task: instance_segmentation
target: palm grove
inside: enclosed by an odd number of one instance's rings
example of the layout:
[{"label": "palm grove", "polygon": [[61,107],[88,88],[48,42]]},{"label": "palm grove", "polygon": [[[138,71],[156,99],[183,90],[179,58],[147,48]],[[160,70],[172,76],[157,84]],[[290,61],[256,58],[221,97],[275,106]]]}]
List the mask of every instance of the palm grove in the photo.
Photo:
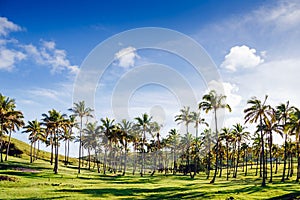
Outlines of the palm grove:
[{"label": "palm grove", "polygon": [[[163,126],[156,122],[146,113],[136,117],[132,122],[125,119],[119,122],[108,118],[101,118],[98,123],[93,117],[93,110],[85,105],[84,100],[77,103],[68,111],[72,112],[69,116],[53,109],[42,115],[41,121],[35,120],[23,123],[23,112],[16,110],[15,100],[0,94],[0,144],[1,162],[3,162],[3,153],[7,154],[4,161],[8,160],[11,134],[20,129],[25,133],[29,133],[30,149],[30,163],[39,158],[39,143],[45,143],[51,151],[50,163],[53,167],[54,173],[58,173],[59,161],[67,165],[74,164],[69,161],[69,152],[70,142],[79,142],[78,157],[78,174],[82,168],[105,174],[110,173],[125,175],[127,173],[152,176],[156,173],[175,174],[182,174],[193,178],[197,175],[205,173],[206,178],[210,179],[210,183],[214,183],[217,177],[225,176],[227,180],[237,178],[239,170],[239,175],[249,176],[248,169],[255,169],[255,176],[259,176],[262,181],[262,186],[265,186],[267,181],[272,182],[273,174],[278,174],[281,166],[281,182],[294,177],[298,183],[300,176],[300,154],[299,144],[300,122],[300,110],[294,106],[290,106],[288,101],[272,108],[267,102],[268,96],[261,100],[254,97],[248,100],[244,118],[245,124],[236,124],[231,127],[219,127],[218,120],[218,110],[225,109],[230,112],[230,106],[225,103],[226,97],[213,90],[204,96],[199,104],[199,109],[191,112],[190,107],[183,107],[174,119],[177,123],[185,126],[186,130],[184,134],[179,134],[178,129],[171,129],[164,138],[160,131]],[[214,124],[211,128],[202,116],[206,114],[213,114]],[[273,143],[274,134],[279,134],[283,139],[283,143],[279,145]],[[247,129],[246,124],[255,124],[257,130],[251,133]],[[64,148],[64,159],[59,159],[59,148]],[[194,126],[195,134],[189,131],[189,126]]]}]

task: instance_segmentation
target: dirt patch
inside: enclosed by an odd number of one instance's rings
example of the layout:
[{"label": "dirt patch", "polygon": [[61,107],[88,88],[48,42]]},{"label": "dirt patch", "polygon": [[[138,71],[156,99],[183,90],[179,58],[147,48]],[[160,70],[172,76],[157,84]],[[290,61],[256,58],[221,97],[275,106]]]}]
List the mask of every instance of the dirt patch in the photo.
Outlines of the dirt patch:
[{"label": "dirt patch", "polygon": [[41,172],[39,171],[34,169],[26,168],[18,167],[13,169],[19,171],[23,172],[27,172],[36,173]]},{"label": "dirt patch", "polygon": [[0,181],[10,181],[14,182],[18,181],[18,179],[14,177],[4,176],[0,175]]}]

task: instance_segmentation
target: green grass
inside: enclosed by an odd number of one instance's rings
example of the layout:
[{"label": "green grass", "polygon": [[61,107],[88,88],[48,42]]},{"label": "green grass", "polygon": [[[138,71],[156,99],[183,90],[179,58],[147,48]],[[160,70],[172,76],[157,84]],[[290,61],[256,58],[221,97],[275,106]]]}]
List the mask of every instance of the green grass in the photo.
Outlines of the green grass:
[{"label": "green grass", "polygon": [[225,199],[232,197],[235,199],[287,199],[300,198],[300,185],[294,181],[295,177],[285,183],[280,183],[280,174],[275,175],[273,184],[268,183],[266,187],[260,187],[261,181],[258,177],[254,176],[254,169],[250,171],[250,175],[246,177],[240,172],[237,179],[233,179],[226,181],[224,176],[217,179],[215,184],[209,184],[209,180],[206,180],[204,174],[197,175],[195,179],[191,180],[188,176],[176,175],[177,176],[170,175],[166,176],[161,174],[157,174],[153,177],[147,176],[143,177],[133,176],[129,173],[124,176],[110,174],[104,175],[83,169],[79,176],[75,166],[66,167],[59,165],[59,174],[55,175],[49,162],[44,160],[38,160],[34,163],[30,165],[28,157],[22,156],[21,158],[9,157],[9,162],[0,163],[0,176],[7,176],[15,178],[18,181],[0,181],[0,199],[168,199]]}]

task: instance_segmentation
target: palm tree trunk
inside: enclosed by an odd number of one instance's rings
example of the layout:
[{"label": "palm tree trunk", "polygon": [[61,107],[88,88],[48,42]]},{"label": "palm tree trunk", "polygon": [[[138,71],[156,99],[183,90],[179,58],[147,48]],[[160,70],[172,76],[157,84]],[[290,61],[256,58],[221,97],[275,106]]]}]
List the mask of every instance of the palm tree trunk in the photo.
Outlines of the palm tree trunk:
[{"label": "palm tree trunk", "polygon": [[53,144],[54,146],[53,142],[54,143],[52,135],[50,139],[51,145],[51,156],[50,160],[51,166],[53,163]]},{"label": "palm tree trunk", "polygon": [[273,146],[272,142],[273,138],[272,137],[272,131],[270,131],[269,147],[269,152],[270,166],[270,178],[269,182],[272,183],[273,172],[272,157],[272,144]]},{"label": "palm tree trunk", "polygon": [[64,163],[66,167],[67,164],[67,140],[65,140],[65,154]]},{"label": "palm tree trunk", "polygon": [[33,141],[31,141],[30,152],[30,163],[32,163],[33,162],[32,157],[32,150],[33,146],[32,148],[33,144]]},{"label": "palm tree trunk", "polygon": [[11,130],[10,130],[8,143],[6,153],[5,161],[7,161],[9,152],[9,149],[11,141]]},{"label": "palm tree trunk", "polygon": [[256,163],[256,172],[255,176],[259,175],[258,174],[259,158],[260,160],[259,156],[260,157],[258,153]]},{"label": "palm tree trunk", "polygon": [[247,176],[248,164],[247,165],[248,160],[247,156],[247,152],[245,150],[245,176]]},{"label": "palm tree trunk", "polygon": [[90,171],[90,164],[91,158],[90,151],[90,147],[88,147],[88,168]]},{"label": "palm tree trunk", "polygon": [[125,148],[124,157],[124,163],[123,174],[121,175],[125,176],[126,172],[127,164],[127,141],[125,141],[124,150]]},{"label": "palm tree trunk", "polygon": [[40,145],[40,140],[38,138],[38,145],[37,154],[37,158],[36,159],[40,158],[39,157]]},{"label": "palm tree trunk", "polygon": [[237,173],[239,162],[240,148],[240,141],[238,141],[238,144],[237,157],[235,169],[234,176],[233,178],[237,178]]},{"label": "palm tree trunk", "polygon": [[55,145],[55,160],[54,169],[54,173],[57,174],[58,172],[58,151],[59,147],[58,140],[58,130],[56,131],[57,133],[56,132]]},{"label": "palm tree trunk", "polygon": [[70,143],[69,145],[70,140],[68,140],[68,141],[67,145],[68,143],[67,148],[67,158],[66,163],[69,164],[69,147]]},{"label": "palm tree trunk", "polygon": [[284,182],[285,180],[285,173],[286,169],[287,155],[287,134],[285,134],[284,150],[284,163],[282,177],[281,182]]},{"label": "palm tree trunk", "polygon": [[78,165],[78,174],[80,174],[80,169],[81,165],[80,167],[81,161],[81,155],[82,141],[82,137],[81,139],[82,135],[82,117],[80,117],[80,129],[79,144],[79,150]]},{"label": "palm tree trunk", "polygon": [[296,182],[299,182],[300,176],[300,151],[299,147],[300,133],[298,133],[298,138],[296,142],[297,156],[297,163],[298,161],[297,166],[297,175]]},{"label": "palm tree trunk", "polygon": [[217,116],[216,109],[214,109],[215,119],[215,124],[216,138],[216,142],[217,140],[216,145],[216,156],[215,169],[213,178],[210,182],[210,183],[214,183],[216,178],[218,167],[218,150],[219,142],[218,135],[217,120]]},{"label": "palm tree trunk", "polygon": [[227,162],[226,169],[226,179],[228,182],[229,174],[229,147],[227,139],[226,142],[226,155],[227,153],[226,158]]},{"label": "palm tree trunk", "polygon": [[[262,129],[260,130],[261,134],[261,139],[262,151],[262,155],[261,155],[263,163],[262,162],[263,166],[263,176],[262,185],[260,186],[265,187],[266,185],[266,179],[265,166],[264,151],[264,142],[263,133]],[[260,115],[260,127],[262,127],[262,119]]]},{"label": "palm tree trunk", "polygon": [[36,140],[35,138],[34,145],[34,154],[33,159],[35,162],[36,158]]},{"label": "palm tree trunk", "polygon": [[107,147],[105,147],[104,159],[103,166],[103,174],[106,174],[106,170],[107,156]]}]

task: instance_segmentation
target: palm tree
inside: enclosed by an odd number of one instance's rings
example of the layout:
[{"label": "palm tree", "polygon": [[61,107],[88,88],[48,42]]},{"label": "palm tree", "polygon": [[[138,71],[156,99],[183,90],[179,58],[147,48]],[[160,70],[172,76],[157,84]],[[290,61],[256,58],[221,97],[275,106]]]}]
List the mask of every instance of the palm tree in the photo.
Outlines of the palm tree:
[{"label": "palm tree", "polygon": [[263,176],[262,185],[263,187],[266,186],[266,172],[264,154],[264,136],[262,126],[263,128],[263,121],[266,119],[272,114],[269,105],[266,105],[266,101],[268,97],[266,94],[264,101],[262,102],[255,97],[254,97],[247,101],[247,104],[249,104],[249,107],[244,110],[245,115],[244,120],[245,118],[245,123],[249,122],[250,123],[256,123],[258,120],[259,122],[260,136],[261,153],[263,168]]},{"label": "palm tree", "polygon": [[236,178],[237,176],[237,172],[239,161],[240,151],[241,143],[245,137],[246,139],[250,133],[245,131],[246,127],[242,126],[241,124],[237,123],[237,124],[233,126],[232,134],[233,134],[237,143],[237,159],[235,167],[235,169],[234,173],[233,178]]},{"label": "palm tree", "polygon": [[285,180],[285,175],[287,160],[287,147],[289,130],[288,129],[288,124],[290,121],[290,114],[292,113],[293,109],[294,108],[289,106],[289,102],[288,100],[286,104],[281,103],[280,105],[276,107],[276,116],[279,122],[278,122],[280,127],[281,126],[285,135],[284,146],[284,161],[283,172],[281,181],[284,182]]},{"label": "palm tree", "polygon": [[27,125],[23,127],[25,130],[21,132],[26,133],[30,133],[29,137],[30,143],[31,141],[30,158],[30,163],[34,162],[33,161],[33,154],[32,152],[33,144],[37,141],[38,135],[44,133],[44,129],[41,126],[40,122],[36,121],[38,120],[34,120],[32,121],[28,121]]},{"label": "palm tree", "polygon": [[73,112],[73,115],[80,118],[80,127],[79,134],[80,132],[79,139],[79,147],[78,168],[78,173],[80,173],[81,155],[82,141],[81,141],[83,126],[83,118],[86,117],[93,117],[91,113],[93,112],[93,109],[90,108],[85,106],[85,102],[83,101],[79,101],[78,103],[74,103],[74,107],[69,109],[69,111]]},{"label": "palm tree", "polygon": [[[198,126],[202,124],[206,125],[207,126],[209,125],[204,121],[206,120],[200,117],[200,112],[192,112],[191,115],[192,115],[192,119],[195,124],[194,128],[196,129],[196,133],[195,138],[196,140],[200,139],[198,137]],[[194,170],[194,174],[193,179],[196,174],[197,168],[198,168],[197,165],[198,161],[197,160],[199,159],[198,154],[199,151],[198,142],[194,143],[196,144],[195,153],[196,151],[194,162],[195,163]]]},{"label": "palm tree", "polygon": [[[193,116],[190,110],[190,108],[189,106],[185,106],[180,110],[180,114],[175,116],[175,122],[178,122],[178,124],[184,123],[186,127],[186,133],[185,137],[188,138],[189,134],[188,128],[189,124],[193,122]],[[186,144],[187,149],[185,151],[186,158],[187,160],[186,171],[190,172],[189,154],[189,152],[190,144]]]},{"label": "palm tree", "polygon": [[175,176],[177,169],[177,156],[176,154],[177,148],[179,144],[180,135],[179,134],[177,130],[175,129],[171,129],[168,134],[167,139],[170,144],[171,149],[173,156],[173,173]]},{"label": "palm tree", "polygon": [[298,164],[297,165],[297,174],[296,181],[299,182],[300,176],[300,151],[299,147],[300,139],[300,111],[299,109],[294,107],[294,111],[291,115],[291,123],[289,125],[290,132],[295,134],[296,138],[296,142],[297,160]]},{"label": "palm tree", "polygon": [[58,159],[59,145],[59,141],[61,138],[60,136],[62,124],[64,124],[66,120],[65,117],[67,116],[64,114],[62,114],[54,109],[48,111],[48,115],[46,114],[42,114],[44,123],[52,130],[53,135],[54,133],[53,140],[55,151],[54,168],[53,170],[56,175],[58,172]]},{"label": "palm tree", "polygon": [[225,103],[226,97],[226,96],[221,94],[217,94],[215,90],[211,90],[209,93],[203,96],[203,101],[199,103],[199,109],[203,109],[207,114],[209,111],[213,111],[215,123],[215,127],[216,141],[217,142],[216,147],[216,157],[215,170],[213,178],[210,182],[210,183],[214,183],[216,178],[218,167],[218,141],[218,133],[217,114],[217,110],[226,108],[227,109],[231,112],[231,107],[227,104]]},{"label": "palm tree", "polygon": [[9,117],[14,116],[15,102],[15,100],[5,96],[0,93],[0,150],[1,162],[3,162],[2,153],[3,143],[3,139],[2,139],[4,131],[5,133],[9,133],[9,128],[10,130],[9,123]]},{"label": "palm tree", "polygon": [[180,123],[184,123],[186,127],[186,133],[188,133],[188,126],[192,121],[193,123],[193,116],[190,111],[190,107],[188,107],[184,106],[180,111],[181,112],[180,114],[175,116],[175,122],[178,122],[180,125]]},{"label": "palm tree", "polygon": [[144,170],[145,166],[145,148],[144,150],[146,139],[146,132],[148,128],[148,126],[149,126],[152,119],[153,118],[146,113],[145,113],[140,117],[136,117],[135,120],[137,121],[137,125],[142,128],[143,137],[142,140],[142,160],[141,173],[140,171],[141,176],[143,176],[145,169]]},{"label": "palm tree", "polygon": [[20,127],[24,126],[24,122],[23,119],[24,117],[22,112],[13,109],[13,110],[10,111],[7,116],[7,122],[9,130],[9,135],[7,148],[6,153],[5,161],[7,161],[8,156],[9,152],[10,145],[11,139],[11,133],[16,131],[16,128],[18,131]]},{"label": "palm tree", "polygon": [[122,175],[124,176],[126,172],[127,160],[128,144],[132,139],[131,135],[133,123],[124,119],[121,121],[122,122],[118,124],[122,133],[120,136],[120,140],[122,145],[123,145],[124,149],[124,160],[123,173]]},{"label": "palm tree", "polygon": [[104,160],[103,167],[103,171],[104,175],[106,173],[107,157],[107,150],[109,149],[111,153],[112,147],[112,134],[113,130],[115,127],[114,123],[115,119],[111,120],[110,119],[106,117],[105,119],[103,118],[100,120],[102,124],[101,127],[101,128],[104,133],[104,137],[102,141],[106,144],[104,144],[106,148],[105,149]]},{"label": "palm tree", "polygon": [[227,172],[226,173],[227,175],[226,180],[228,180],[229,176],[229,142],[231,142],[232,138],[232,130],[231,130],[228,128],[222,128],[221,133],[220,135],[221,139],[225,140],[226,156],[226,168]]}]

